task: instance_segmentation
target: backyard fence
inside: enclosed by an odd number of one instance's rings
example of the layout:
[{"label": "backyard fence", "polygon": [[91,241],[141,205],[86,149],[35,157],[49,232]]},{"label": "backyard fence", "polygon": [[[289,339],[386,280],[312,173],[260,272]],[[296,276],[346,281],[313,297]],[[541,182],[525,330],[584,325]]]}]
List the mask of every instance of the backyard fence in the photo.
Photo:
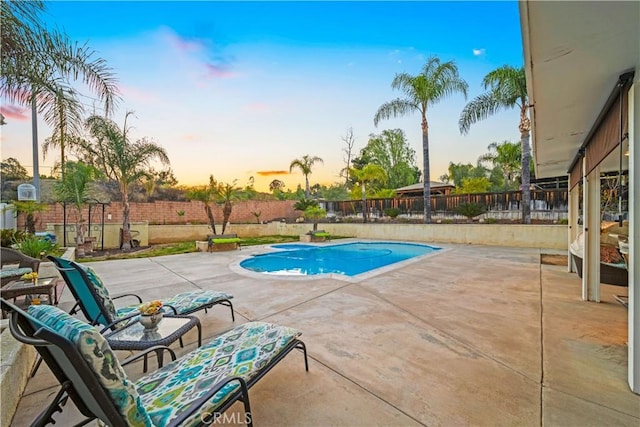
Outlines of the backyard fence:
[{"label": "backyard fence", "polygon": [[[486,212],[505,211],[520,211],[522,195],[520,191],[511,191],[498,193],[482,193],[458,195],[437,195],[431,196],[431,209],[434,214],[454,214],[460,204],[473,203],[483,207]],[[402,198],[378,199],[366,199],[366,211],[375,216],[382,216],[387,208],[395,208],[399,210],[400,215],[422,215],[424,210],[424,197],[404,197]],[[564,189],[551,189],[547,190],[531,190],[531,211],[551,211],[566,212],[568,208],[568,191]],[[361,215],[363,211],[362,200],[324,202],[328,213],[343,216]]]}]

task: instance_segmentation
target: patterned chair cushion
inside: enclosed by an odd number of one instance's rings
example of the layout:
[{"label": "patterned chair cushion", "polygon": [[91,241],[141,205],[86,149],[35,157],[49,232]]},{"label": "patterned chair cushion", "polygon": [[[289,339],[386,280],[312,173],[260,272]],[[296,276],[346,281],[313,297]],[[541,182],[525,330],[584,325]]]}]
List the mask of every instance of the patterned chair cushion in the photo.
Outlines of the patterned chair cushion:
[{"label": "patterned chair cushion", "polygon": [[[247,323],[213,339],[199,348],[136,382],[138,392],[147,411],[155,425],[165,425],[192,406],[216,384],[227,377],[238,376],[248,381],[257,375],[258,371],[272,361],[286,345],[299,336],[300,332],[294,329],[261,322]],[[187,426],[198,424],[200,414],[207,412],[213,413],[230,393],[234,392],[239,386],[236,381],[222,388],[214,397],[183,424]]]},{"label": "patterned chair cushion", "polygon": [[120,413],[130,426],[141,426],[152,427],[153,425],[144,407],[134,384],[128,380],[125,372],[105,339],[95,328],[72,317],[56,307],[47,305],[31,305],[28,309],[28,313],[43,324],[75,344],[84,359],[93,371],[101,384],[111,397]]},{"label": "patterned chair cushion", "polygon": [[28,267],[24,267],[26,268],[9,268],[0,270],[0,277],[3,278],[15,277],[18,278],[24,274],[31,273],[32,269]]},{"label": "patterned chair cushion", "polygon": [[[197,290],[182,293],[166,299],[161,300],[164,306],[169,306],[174,307],[179,315],[189,314],[204,307],[209,306],[222,300],[227,300],[234,297],[229,294],[206,290]],[[126,316],[138,310],[139,305],[135,305],[117,309],[117,316],[120,317]],[[168,307],[163,310],[167,314],[174,314],[172,310]]]},{"label": "patterned chair cushion", "polygon": [[107,311],[111,319],[107,319],[109,323],[113,322],[119,317],[112,299],[111,298],[107,289],[102,281],[97,274],[91,267],[81,264],[77,264],[85,271],[98,296],[101,301],[100,301]]}]

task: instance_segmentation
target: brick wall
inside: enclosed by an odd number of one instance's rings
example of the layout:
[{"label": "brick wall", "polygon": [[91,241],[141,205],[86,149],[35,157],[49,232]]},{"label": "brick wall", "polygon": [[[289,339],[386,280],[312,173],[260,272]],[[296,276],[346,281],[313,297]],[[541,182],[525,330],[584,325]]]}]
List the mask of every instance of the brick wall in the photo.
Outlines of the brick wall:
[{"label": "brick wall", "polygon": [[[209,224],[202,202],[186,202],[156,201],[148,203],[131,203],[130,221],[147,221],[151,224],[179,224],[193,223]],[[230,219],[230,223],[256,223],[256,218],[252,212],[261,212],[260,221],[270,221],[284,218],[289,222],[293,222],[301,213],[293,210],[294,201],[251,201],[235,202]],[[37,230],[44,230],[47,223],[63,223],[63,208],[61,204],[50,204],[46,211],[35,213]],[[113,223],[122,222],[122,208],[120,202],[113,202],[105,207],[105,222]],[[95,205],[91,211],[91,224],[101,223],[102,217],[102,205]],[[223,216],[222,207],[214,204],[212,208],[216,223],[221,225]],[[76,219],[76,213],[74,207],[67,207],[67,223],[74,223]],[[20,215],[18,219],[18,228],[24,228],[24,216]],[[88,217],[88,210],[86,207],[83,213],[86,220]],[[183,216],[178,216],[177,211],[185,211]]]}]

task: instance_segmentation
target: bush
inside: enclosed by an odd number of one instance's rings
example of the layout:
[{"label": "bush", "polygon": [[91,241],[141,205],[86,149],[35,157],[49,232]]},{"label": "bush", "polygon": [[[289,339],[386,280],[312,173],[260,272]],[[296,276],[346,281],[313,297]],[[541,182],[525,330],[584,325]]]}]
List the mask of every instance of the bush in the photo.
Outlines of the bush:
[{"label": "bush", "polygon": [[317,200],[313,199],[307,199],[303,198],[297,201],[296,201],[293,207],[294,210],[305,211],[307,208],[312,207],[318,207],[319,205]]},{"label": "bush", "polygon": [[563,225],[568,225],[568,219],[564,218],[558,221],[558,224]]},{"label": "bush", "polygon": [[483,206],[475,203],[463,203],[453,210],[458,214],[462,215],[468,218],[468,219],[472,219],[477,216],[481,215],[485,211]]},{"label": "bush", "polygon": [[26,234],[21,240],[16,243],[17,249],[21,252],[36,259],[40,259],[45,257],[49,254],[57,252],[57,245],[48,240],[31,234]]},{"label": "bush", "polygon": [[1,240],[0,245],[3,247],[10,247],[20,240],[24,238],[24,232],[20,230],[6,229],[1,229]]},{"label": "bush", "polygon": [[392,218],[396,218],[400,213],[400,210],[397,208],[388,208],[384,210],[385,217],[386,216],[388,216]]},{"label": "bush", "polygon": [[498,222],[497,219],[493,218],[486,218],[484,221],[485,224],[496,224]]}]

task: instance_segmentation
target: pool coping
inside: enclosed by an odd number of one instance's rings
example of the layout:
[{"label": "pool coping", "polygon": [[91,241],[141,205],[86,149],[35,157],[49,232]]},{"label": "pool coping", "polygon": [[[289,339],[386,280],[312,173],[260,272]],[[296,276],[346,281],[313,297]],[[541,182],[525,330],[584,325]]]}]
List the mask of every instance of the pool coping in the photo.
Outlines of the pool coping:
[{"label": "pool coping", "polygon": [[312,247],[321,247],[334,246],[344,244],[361,242],[366,243],[401,243],[431,246],[438,249],[438,250],[384,266],[353,276],[349,276],[337,273],[331,273],[311,275],[300,275],[270,274],[253,272],[240,266],[240,263],[256,255],[260,255],[288,250],[284,248],[273,248],[274,244],[267,245],[253,246],[250,248],[260,250],[247,255],[244,254],[238,259],[229,264],[228,268],[233,272],[243,276],[259,279],[267,279],[297,281],[321,280],[329,278],[351,283],[358,283],[384,273],[386,273],[408,265],[453,250],[445,245],[436,245],[423,242],[403,241],[372,239],[362,239],[350,238],[336,241],[317,243],[305,243],[305,245]]}]

